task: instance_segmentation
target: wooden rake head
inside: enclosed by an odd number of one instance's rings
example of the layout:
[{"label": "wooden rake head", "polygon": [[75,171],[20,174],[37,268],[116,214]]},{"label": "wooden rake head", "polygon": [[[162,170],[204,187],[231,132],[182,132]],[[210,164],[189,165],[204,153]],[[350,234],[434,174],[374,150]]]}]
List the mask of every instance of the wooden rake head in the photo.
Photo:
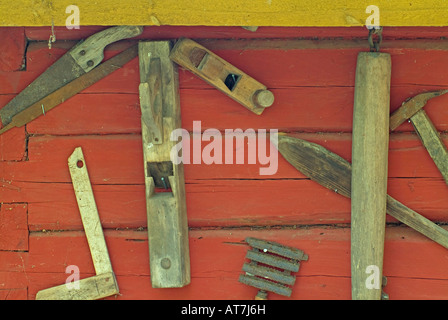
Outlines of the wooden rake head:
[{"label": "wooden rake head", "polygon": [[251,261],[244,264],[242,270],[246,273],[239,276],[239,282],[252,286],[260,290],[254,299],[259,300],[267,300],[267,292],[273,292],[277,294],[290,297],[293,290],[289,287],[294,285],[296,277],[290,273],[299,271],[300,261],[308,261],[308,256],[303,251],[274,242],[248,237],[245,241],[253,248],[247,251],[246,258]]}]

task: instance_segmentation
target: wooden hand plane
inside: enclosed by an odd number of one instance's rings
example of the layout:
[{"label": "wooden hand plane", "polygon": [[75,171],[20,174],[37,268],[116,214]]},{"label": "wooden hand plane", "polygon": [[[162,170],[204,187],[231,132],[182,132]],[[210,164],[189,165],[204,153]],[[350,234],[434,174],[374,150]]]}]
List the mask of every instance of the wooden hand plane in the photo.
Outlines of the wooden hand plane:
[{"label": "wooden hand plane", "polygon": [[139,89],[142,120],[141,118],[146,191],[151,282],[154,288],[165,288],[182,287],[190,283],[190,266],[187,217],[183,168],[183,163],[177,164],[171,161],[170,154],[171,150],[176,143],[170,140],[170,133],[181,126],[177,67],[169,58],[171,43],[167,41],[139,42],[139,54],[140,84]]}]

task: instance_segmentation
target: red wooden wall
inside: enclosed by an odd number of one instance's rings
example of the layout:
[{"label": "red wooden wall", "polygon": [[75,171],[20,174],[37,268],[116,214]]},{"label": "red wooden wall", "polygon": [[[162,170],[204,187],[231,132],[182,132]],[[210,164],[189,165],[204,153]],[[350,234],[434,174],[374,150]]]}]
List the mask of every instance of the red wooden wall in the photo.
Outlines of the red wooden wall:
[{"label": "red wooden wall", "polygon": [[[111,299],[253,299],[257,290],[237,282],[248,248],[242,241],[249,236],[275,241],[304,250],[309,256],[309,261],[302,264],[290,299],[350,299],[350,201],[307,179],[279,156],[278,172],[272,176],[259,176],[259,163],[252,165],[185,165],[187,203],[190,232],[191,284],[182,289],[152,289],[150,279],[138,90],[139,79],[138,58],[25,127],[11,130],[0,136],[0,299],[33,299],[39,290],[62,284],[68,276],[65,272],[67,265],[78,265],[82,278],[92,276],[94,272],[67,166],[67,159],[76,146],[83,148],[108,246],[121,294]],[[202,129],[277,129],[320,144],[350,161],[354,74],[358,52],[368,50],[365,28],[260,28],[255,33],[236,27],[147,27],[138,39],[108,46],[106,59],[141,39],[175,39],[182,36],[196,39],[225,59],[268,86],[275,94],[275,104],[258,117],[182,68],[179,72],[183,128],[191,131],[193,121],[202,121]],[[391,299],[448,299],[448,250],[389,217],[386,235],[384,274],[389,278],[386,290]],[[383,50],[392,54],[391,112],[399,107],[405,99],[424,91],[446,88],[448,84],[448,48],[441,39],[448,34],[448,28],[385,28]],[[406,122],[390,135],[389,194],[421,214],[445,227],[448,221],[448,188],[410,125]],[[78,41],[104,27],[83,27],[79,30],[55,29],[57,41],[48,49],[49,28],[19,28],[0,28],[0,106],[4,105]],[[448,95],[429,101],[426,110],[446,141],[448,126]],[[272,293],[269,299],[286,299]]]}]

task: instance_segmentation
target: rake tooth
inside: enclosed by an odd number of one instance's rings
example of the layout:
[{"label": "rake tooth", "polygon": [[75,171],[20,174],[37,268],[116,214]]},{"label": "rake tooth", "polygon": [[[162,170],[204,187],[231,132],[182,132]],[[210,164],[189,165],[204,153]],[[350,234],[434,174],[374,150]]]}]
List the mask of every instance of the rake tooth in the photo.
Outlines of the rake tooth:
[{"label": "rake tooth", "polygon": [[262,250],[262,251],[267,252],[273,253],[281,256],[296,260],[302,260],[307,261],[308,257],[303,251],[296,248],[285,246],[278,243],[249,237],[248,236],[245,240],[251,247]]},{"label": "rake tooth", "polygon": [[256,250],[249,250],[246,255],[246,258],[261,263],[274,267],[294,272],[298,272],[299,268],[299,262],[297,261],[285,259],[280,257],[261,252],[255,249]]},{"label": "rake tooth", "polygon": [[245,263],[242,270],[250,274],[264,278],[273,281],[279,282],[286,285],[294,285],[296,277],[288,273],[283,272],[278,270],[263,266],[255,264],[251,264]]},{"label": "rake tooth", "polygon": [[292,292],[291,288],[285,286],[271,281],[248,275],[240,275],[239,280],[242,283],[257,288],[261,290],[273,292],[284,296],[290,297]]}]

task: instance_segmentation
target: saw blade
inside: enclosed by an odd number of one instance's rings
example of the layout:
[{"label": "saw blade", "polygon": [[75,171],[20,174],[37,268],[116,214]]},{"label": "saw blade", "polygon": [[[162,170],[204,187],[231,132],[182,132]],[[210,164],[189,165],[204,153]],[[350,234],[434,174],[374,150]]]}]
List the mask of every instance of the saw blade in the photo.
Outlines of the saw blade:
[{"label": "saw blade", "polygon": [[15,97],[5,106],[0,111],[0,119],[1,129],[10,125],[13,117],[19,114],[38,101],[83,75],[88,73],[101,63],[104,57],[103,51],[106,46],[114,42],[124,39],[137,36],[142,33],[143,28],[138,26],[117,26],[95,33],[84,41],[79,42]]}]

